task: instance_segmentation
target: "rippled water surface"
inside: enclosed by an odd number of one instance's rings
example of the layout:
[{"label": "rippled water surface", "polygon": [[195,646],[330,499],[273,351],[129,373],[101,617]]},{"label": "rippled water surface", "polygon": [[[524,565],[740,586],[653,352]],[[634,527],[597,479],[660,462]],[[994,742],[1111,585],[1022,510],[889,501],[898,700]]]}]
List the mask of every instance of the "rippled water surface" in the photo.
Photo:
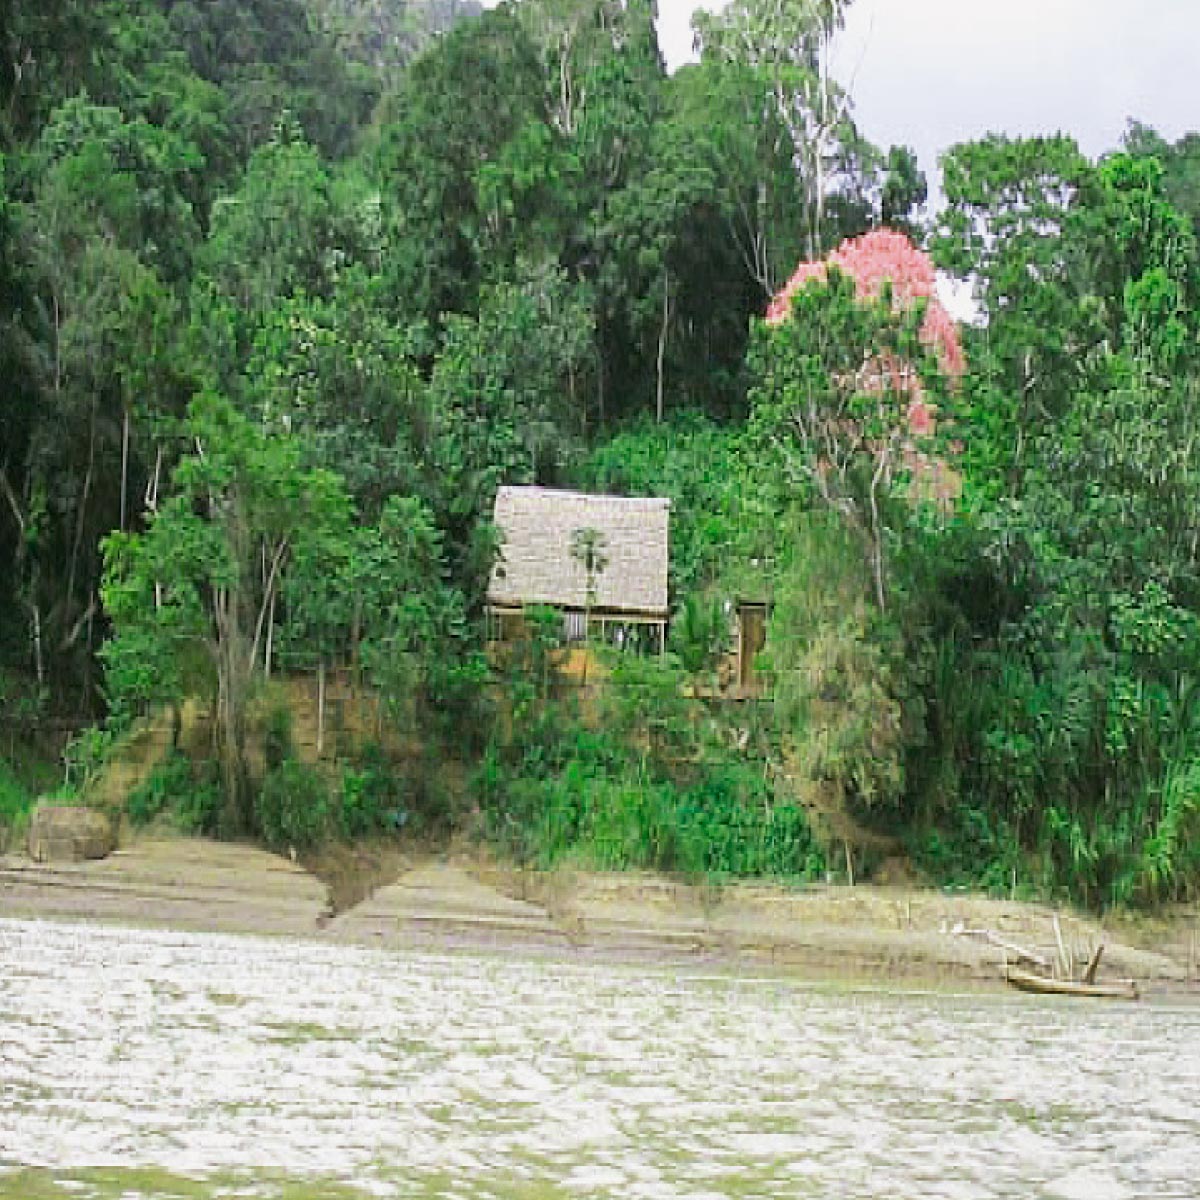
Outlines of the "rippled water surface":
[{"label": "rippled water surface", "polygon": [[776,980],[704,979],[663,970],[450,955],[396,955],[323,944],[0,920],[0,1197],[286,1196],[607,1197],[1036,1198],[1112,1200],[1200,1196],[1200,1010],[987,996],[894,995],[811,988]]}]

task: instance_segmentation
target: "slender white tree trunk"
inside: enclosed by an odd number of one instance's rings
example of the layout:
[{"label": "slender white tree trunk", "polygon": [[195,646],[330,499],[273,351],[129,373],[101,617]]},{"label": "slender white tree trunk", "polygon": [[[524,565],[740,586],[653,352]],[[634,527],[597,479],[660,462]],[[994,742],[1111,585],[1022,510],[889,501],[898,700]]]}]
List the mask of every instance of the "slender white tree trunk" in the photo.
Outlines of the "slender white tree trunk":
[{"label": "slender white tree trunk", "polygon": [[656,415],[657,422],[661,424],[664,418],[665,366],[665,356],[670,316],[670,282],[668,270],[664,266],[663,287],[663,304],[657,352]]},{"label": "slender white tree trunk", "polygon": [[265,677],[271,679],[273,652],[273,635],[276,613],[276,596],[273,592],[270,602],[264,660]]},{"label": "slender white tree trunk", "polygon": [[123,414],[121,475],[120,498],[120,518],[119,527],[122,532],[126,530],[129,449],[130,435],[130,416],[128,406],[125,406]]},{"label": "slender white tree trunk", "polygon": [[326,684],[325,663],[322,656],[318,665],[318,710],[317,733],[317,757],[322,758],[324,745],[324,723]]}]

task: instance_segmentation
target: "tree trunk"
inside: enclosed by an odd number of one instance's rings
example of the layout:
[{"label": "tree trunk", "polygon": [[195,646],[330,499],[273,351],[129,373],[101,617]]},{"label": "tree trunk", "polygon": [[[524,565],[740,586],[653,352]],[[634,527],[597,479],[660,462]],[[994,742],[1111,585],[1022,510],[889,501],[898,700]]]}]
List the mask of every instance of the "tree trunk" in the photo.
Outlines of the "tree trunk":
[{"label": "tree trunk", "polygon": [[664,365],[670,315],[670,298],[669,273],[664,266],[662,315],[658,342],[656,368],[657,372],[656,385],[656,421],[661,424],[664,418]]},{"label": "tree trunk", "polygon": [[323,755],[324,743],[324,728],[326,685],[326,674],[324,657],[318,662],[318,704],[317,737],[316,752],[319,760]]},{"label": "tree trunk", "polygon": [[[597,387],[598,425],[601,430],[605,427],[606,415],[606,402],[605,389],[606,385],[605,366],[605,360],[603,352],[603,347],[598,344],[597,365]],[[599,344],[599,334],[600,330],[598,324],[597,333],[597,341]]]},{"label": "tree trunk", "polygon": [[156,514],[158,506],[158,493],[163,456],[163,451],[161,445],[157,447],[154,471],[148,483],[144,499],[144,505],[147,511]]},{"label": "tree trunk", "polygon": [[590,652],[590,621],[591,601],[590,596],[585,596],[585,617],[583,647],[583,668],[581,680],[581,686],[585,689],[587,685],[588,667]]},{"label": "tree trunk", "polygon": [[95,448],[96,406],[94,400],[91,409],[89,433],[89,455],[76,520],[76,525],[68,571],[66,590],[66,612],[71,614],[78,560],[82,546],[87,505],[89,501],[94,472]]},{"label": "tree trunk", "polygon": [[886,457],[881,455],[874,471],[869,491],[870,509],[870,523],[869,538],[871,550],[871,565],[880,612],[886,612],[885,564],[884,557],[883,533],[878,506],[878,489],[884,476],[886,464]]},{"label": "tree trunk", "polygon": [[[250,646],[247,664],[248,673],[252,674],[258,661],[259,648],[263,643],[268,617],[273,619],[275,599],[278,589],[281,569],[289,548],[289,541],[283,537],[276,547],[271,557],[269,568],[264,571],[265,578],[262,602],[256,618],[253,637]],[[264,545],[263,551],[264,567],[265,567],[266,550]]]},{"label": "tree trunk", "polygon": [[123,533],[126,529],[127,515],[127,497],[130,427],[130,416],[128,406],[123,409],[122,446],[120,498],[119,528]]},{"label": "tree trunk", "polygon": [[23,510],[2,466],[0,466],[0,489],[8,503],[18,530],[18,542],[13,566],[14,572],[18,579],[28,560],[27,581],[25,587],[24,603],[30,618],[30,644],[39,691],[44,687],[44,663],[42,641],[42,626],[38,595],[39,570],[36,558],[31,556],[29,550],[29,519]]},{"label": "tree trunk", "polygon": [[43,652],[41,615],[35,594],[29,602],[31,618],[31,631],[36,677],[40,694],[45,684],[45,674]]},{"label": "tree trunk", "polygon": [[218,758],[228,811],[234,829],[245,833],[253,829],[253,808],[248,786],[245,762],[245,705],[248,674],[246,659],[237,627],[236,598],[224,589],[214,600],[214,613],[217,630],[217,638],[214,655],[218,679],[217,717],[215,724]]},{"label": "tree trunk", "polygon": [[264,670],[266,678],[270,679],[272,672],[273,646],[273,635],[275,623],[277,597],[273,594],[270,603],[265,651],[264,656]]}]

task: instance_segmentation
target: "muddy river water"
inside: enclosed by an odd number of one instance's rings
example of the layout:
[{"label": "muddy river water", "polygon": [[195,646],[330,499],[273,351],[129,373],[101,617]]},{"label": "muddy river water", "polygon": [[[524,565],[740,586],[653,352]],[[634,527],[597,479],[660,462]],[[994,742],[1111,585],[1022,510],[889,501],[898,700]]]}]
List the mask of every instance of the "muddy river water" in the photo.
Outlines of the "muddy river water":
[{"label": "muddy river water", "polygon": [[708,977],[675,969],[553,962],[518,956],[405,954],[321,943],[0,920],[0,1197],[389,1197],[761,1197],[1117,1200],[1200,1196],[1200,1011],[1194,1007],[852,990],[767,978]]}]

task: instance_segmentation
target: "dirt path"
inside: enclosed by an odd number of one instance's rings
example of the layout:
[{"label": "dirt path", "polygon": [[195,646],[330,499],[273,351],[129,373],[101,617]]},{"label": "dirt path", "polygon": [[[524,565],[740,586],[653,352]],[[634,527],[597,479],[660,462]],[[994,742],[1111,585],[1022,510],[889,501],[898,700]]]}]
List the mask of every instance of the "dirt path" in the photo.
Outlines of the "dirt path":
[{"label": "dirt path", "polygon": [[[137,841],[99,862],[43,866],[19,857],[0,858],[0,916],[88,919],[199,930],[306,937],[396,948],[509,950],[524,954],[664,963],[706,969],[768,969],[810,976],[988,986],[997,982],[1004,951],[961,930],[982,928],[1053,958],[1057,951],[1053,909],[919,889],[812,887],[795,889],[755,884],[696,886],[652,875],[521,872],[466,855],[393,859],[395,879],[336,916],[326,886],[300,866],[251,847],[185,839]],[[1136,976],[1153,992],[1184,992],[1195,978],[1196,916],[1169,922],[1102,926],[1093,920],[1060,912],[1060,929],[1068,950],[1081,959],[1103,939],[1107,973]]]}]

